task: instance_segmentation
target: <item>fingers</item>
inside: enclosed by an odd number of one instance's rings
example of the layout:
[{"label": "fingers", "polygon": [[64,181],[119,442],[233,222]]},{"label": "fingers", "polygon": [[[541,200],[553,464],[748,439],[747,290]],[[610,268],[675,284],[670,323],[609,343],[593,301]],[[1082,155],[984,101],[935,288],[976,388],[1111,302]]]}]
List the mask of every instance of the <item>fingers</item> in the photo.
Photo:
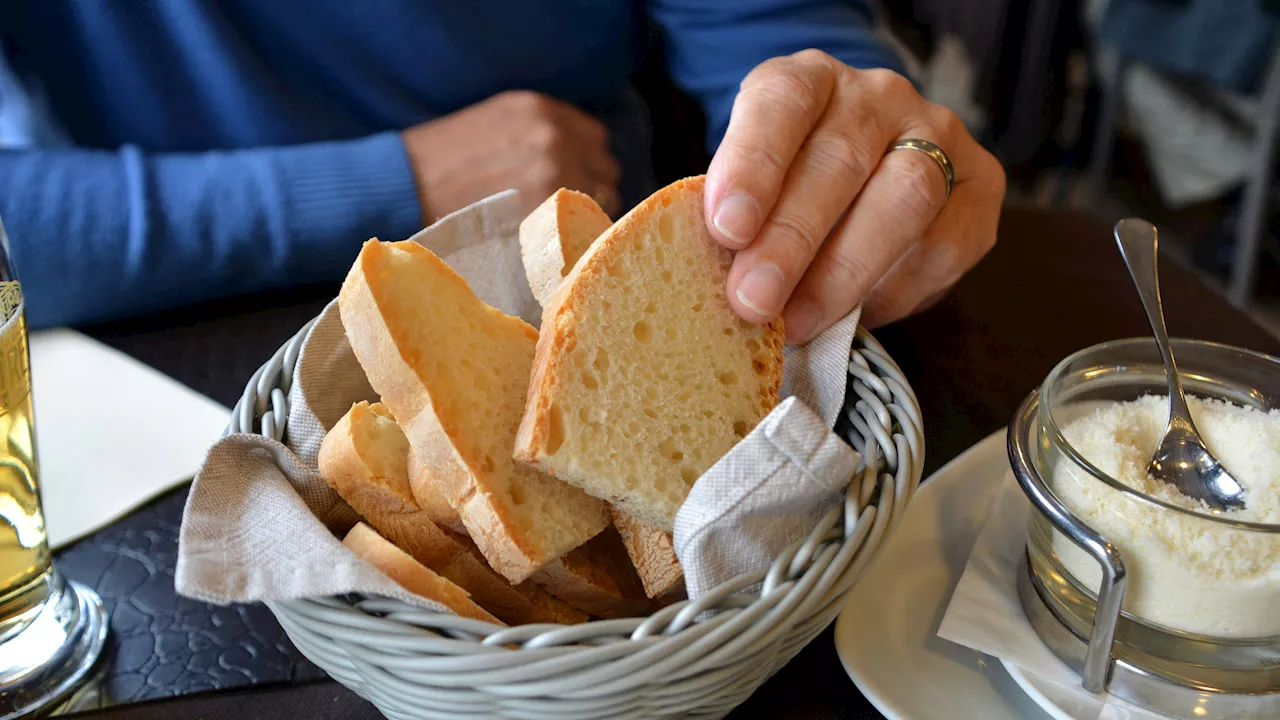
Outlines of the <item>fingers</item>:
[{"label": "fingers", "polygon": [[531,209],[562,187],[580,191],[593,196],[609,214],[617,212],[619,203],[617,189],[621,171],[620,165],[610,150],[608,131],[601,122],[573,105],[534,92],[514,91],[498,96],[508,107],[503,110],[519,117],[526,128],[525,134],[512,137],[521,147],[512,147],[510,157],[516,162],[526,162],[523,192]]},{"label": "fingers", "polygon": [[609,148],[609,135],[606,127],[597,119],[569,104],[553,101],[555,105],[555,111],[558,115],[560,126],[564,128],[565,139],[568,146],[564,149],[568,154],[577,158],[596,183],[615,187],[620,176],[620,165]]},{"label": "fingers", "polygon": [[707,227],[718,241],[733,249],[744,247],[753,240],[773,208],[796,154],[826,109],[836,86],[838,65],[825,54],[808,51],[788,57],[775,58],[760,65],[744,79],[734,103],[726,134],[708,169],[704,195],[704,210]]},{"label": "fingers", "polygon": [[557,129],[556,138],[559,142],[555,149],[558,154],[577,156],[585,167],[600,181],[615,185],[620,173],[619,164],[610,151],[608,130],[600,120],[571,104],[538,94],[540,112],[548,116],[549,126]]},{"label": "fingers", "polygon": [[584,140],[600,146],[607,145],[608,134],[605,126],[598,118],[569,103],[546,96],[539,96],[547,105],[547,109],[558,124],[564,126],[568,131]]},{"label": "fingers", "polygon": [[935,162],[921,152],[897,151],[885,155],[863,189],[856,204],[833,232],[791,298],[785,318],[788,343],[803,343],[844,314],[866,295],[908,249],[920,241],[945,201],[945,180]]},{"label": "fingers", "polygon": [[[868,183],[886,148],[898,134],[900,119],[909,116],[912,104],[923,104],[905,79],[893,74],[868,74],[837,84],[831,103],[803,143],[787,171],[779,195],[765,223],[749,247],[738,254],[728,280],[730,303],[743,318],[762,323],[778,315],[817,253],[831,254],[823,242],[859,194],[876,197],[902,191],[896,186],[909,185],[923,172],[899,182],[883,179],[873,185]],[[798,329],[787,333],[807,332],[822,321],[826,308],[796,306],[801,311],[790,316]],[[890,260],[869,258],[871,269],[884,269]],[[919,236],[935,208],[915,232]],[[898,173],[890,173],[885,177],[896,178]]]},{"label": "fingers", "polygon": [[564,188],[581,192],[591,196],[608,215],[613,216],[618,212],[620,201],[618,197],[616,172],[611,174],[588,168],[584,164],[575,162],[560,162],[545,157],[535,167],[527,169],[521,189],[522,203],[530,212],[559,189]]},{"label": "fingers", "polygon": [[953,196],[926,232],[923,240],[912,248],[865,297],[861,324],[869,328],[879,327],[928,308],[942,298],[967,270],[973,267],[994,246],[1005,187],[1003,170],[992,160],[993,167],[956,187]]},{"label": "fingers", "polygon": [[797,287],[784,313],[789,342],[802,344],[849,312],[858,302],[865,302],[862,324],[870,328],[902,318],[938,298],[988,251],[994,242],[1004,190],[1004,174],[997,161],[973,141],[949,112],[936,108],[927,119],[928,125],[907,130],[903,135],[930,140],[950,152],[958,174],[951,199],[945,199],[945,182],[940,167],[922,152],[903,150],[887,153],[847,217],[834,232]]}]

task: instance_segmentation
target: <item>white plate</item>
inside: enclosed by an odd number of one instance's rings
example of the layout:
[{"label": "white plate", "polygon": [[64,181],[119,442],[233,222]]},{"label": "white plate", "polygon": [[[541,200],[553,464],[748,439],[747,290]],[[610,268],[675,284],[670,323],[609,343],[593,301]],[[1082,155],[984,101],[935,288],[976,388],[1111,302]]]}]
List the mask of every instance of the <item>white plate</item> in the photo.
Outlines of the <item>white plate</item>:
[{"label": "white plate", "polygon": [[1004,668],[1026,694],[1032,698],[1055,720],[1073,720],[1088,712],[1089,708],[1079,708],[1076,712],[1072,712],[1073,698],[1056,685],[1032,673],[1028,673],[1018,666],[1002,660]]},{"label": "white plate", "polygon": [[1051,719],[1018,686],[997,659],[935,636],[949,599],[960,578],[972,546],[1008,470],[1004,430],[981,441],[941,469],[922,485],[900,526],[871,571],[859,581],[838,620],[835,632],[836,649],[845,669],[864,696],[890,720],[932,720],[936,718],[980,718],[987,720]]},{"label": "white plate", "polygon": [[[1037,702],[1055,720],[1076,720],[1087,717],[1096,717],[1098,712],[1096,705],[1082,701],[1080,695],[1066,690],[1057,684],[1007,661],[1001,660],[1004,668],[1025,693]],[[1107,710],[1103,713],[1103,717],[1119,720],[1174,720],[1168,716],[1134,706],[1119,698],[1109,695]]]}]

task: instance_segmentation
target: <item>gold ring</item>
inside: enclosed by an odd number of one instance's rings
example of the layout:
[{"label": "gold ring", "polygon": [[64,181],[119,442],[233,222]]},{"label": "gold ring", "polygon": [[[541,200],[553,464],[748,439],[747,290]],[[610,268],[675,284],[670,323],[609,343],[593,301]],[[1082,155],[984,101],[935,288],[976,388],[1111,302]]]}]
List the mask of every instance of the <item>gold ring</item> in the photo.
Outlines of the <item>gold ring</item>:
[{"label": "gold ring", "polygon": [[954,167],[948,155],[937,145],[927,140],[916,138],[903,138],[893,145],[892,150],[906,149],[923,152],[934,160],[942,171],[944,175],[946,187],[944,202],[949,199],[953,189],[955,174]]}]

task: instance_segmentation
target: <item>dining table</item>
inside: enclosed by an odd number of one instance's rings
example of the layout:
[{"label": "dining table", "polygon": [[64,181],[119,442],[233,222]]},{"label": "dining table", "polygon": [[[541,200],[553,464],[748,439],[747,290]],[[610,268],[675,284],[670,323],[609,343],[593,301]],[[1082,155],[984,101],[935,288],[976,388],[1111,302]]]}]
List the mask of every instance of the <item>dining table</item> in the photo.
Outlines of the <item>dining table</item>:
[{"label": "dining table", "polygon": [[[1010,421],[1016,407],[1061,358],[1102,341],[1148,334],[1147,322],[1112,238],[1110,223],[1081,211],[1012,206],[1004,208],[996,247],[936,305],[912,317],[873,331],[908,377],[921,405],[926,449],[926,476]],[[381,718],[375,707],[329,678],[295,649],[264,605],[213,606],[175,594],[173,584],[178,529],[188,486],[184,484],[60,552],[58,563],[63,573],[98,590],[111,615],[110,636],[95,679],[96,707],[71,713],[68,717],[142,720],[179,717],[215,720]],[[230,407],[237,401],[253,371],[336,295],[336,284],[282,289],[88,327],[80,330]],[[733,719],[854,720],[883,717],[860,693],[839,662],[829,627],[730,715]],[[1190,270],[1168,260],[1161,264],[1161,290],[1171,335],[1223,342],[1280,357],[1280,342]]]}]

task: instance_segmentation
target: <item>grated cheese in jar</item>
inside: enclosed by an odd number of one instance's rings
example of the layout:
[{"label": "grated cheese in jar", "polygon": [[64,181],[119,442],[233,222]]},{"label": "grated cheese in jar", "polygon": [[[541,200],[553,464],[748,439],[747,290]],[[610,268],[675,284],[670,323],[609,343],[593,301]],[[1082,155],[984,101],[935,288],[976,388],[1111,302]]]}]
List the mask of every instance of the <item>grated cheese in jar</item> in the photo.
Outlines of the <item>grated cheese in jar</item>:
[{"label": "grated cheese in jar", "polygon": [[[1052,478],[1053,491],[1074,513],[1119,548],[1130,575],[1124,608],[1149,622],[1188,632],[1227,638],[1280,637],[1280,477],[1280,410],[1264,412],[1218,400],[1189,398],[1192,415],[1208,447],[1245,489],[1246,508],[1222,513],[1228,519],[1276,525],[1275,532],[1245,531],[1135,500],[1097,480],[1067,458],[1059,461]],[[1061,428],[1068,443],[1097,469],[1139,493],[1197,513],[1214,515],[1207,505],[1181,494],[1174,486],[1151,478],[1145,471],[1167,425],[1169,410],[1168,397],[1148,395],[1131,402],[1107,403]],[[1102,575],[1096,562],[1063,536],[1054,533],[1053,549],[1070,573],[1096,592]]]}]

